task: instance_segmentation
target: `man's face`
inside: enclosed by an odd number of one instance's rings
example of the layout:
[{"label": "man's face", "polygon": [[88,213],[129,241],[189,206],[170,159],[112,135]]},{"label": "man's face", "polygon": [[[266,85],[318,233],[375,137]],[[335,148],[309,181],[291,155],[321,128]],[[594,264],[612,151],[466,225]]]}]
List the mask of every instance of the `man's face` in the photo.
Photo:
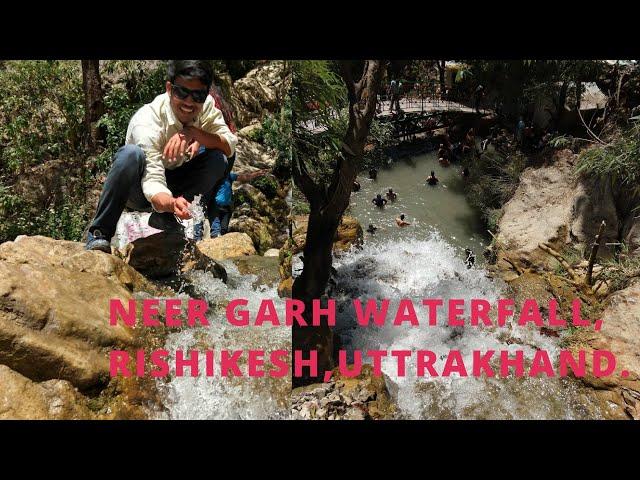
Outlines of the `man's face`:
[{"label": "man's face", "polygon": [[[193,99],[192,94],[181,100],[173,89],[171,82],[167,81],[166,86],[166,90],[170,97],[170,104],[175,115],[183,124],[189,124],[193,122],[201,112],[203,107],[203,103],[198,103]],[[175,85],[190,90],[207,90],[207,86],[198,79],[187,79],[183,77],[177,77],[174,82]]]}]

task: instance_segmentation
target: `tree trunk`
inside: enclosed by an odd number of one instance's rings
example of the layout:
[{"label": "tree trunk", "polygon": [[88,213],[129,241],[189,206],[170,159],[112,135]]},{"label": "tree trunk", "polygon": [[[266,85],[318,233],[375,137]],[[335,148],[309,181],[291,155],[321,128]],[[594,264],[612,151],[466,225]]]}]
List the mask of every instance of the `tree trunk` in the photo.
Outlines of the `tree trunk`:
[{"label": "tree trunk", "polygon": [[[376,97],[382,77],[383,70],[379,61],[366,61],[361,79],[356,83],[351,77],[352,62],[342,62],[342,73],[349,95],[349,123],[343,141],[341,153],[332,181],[327,190],[314,183],[307,173],[304,162],[301,158],[294,156],[293,175],[294,181],[310,202],[310,210],[304,252],[304,265],[302,273],[294,282],[292,290],[292,298],[304,301],[305,307],[304,319],[310,324],[312,317],[312,300],[321,298],[324,293],[331,273],[333,243],[341,218],[349,203],[353,182],[357,175],[370,125],[375,113]],[[328,325],[324,324],[319,327],[293,327],[292,349],[304,351],[307,359],[311,350],[317,351],[319,380],[323,378],[324,372],[331,369],[333,365],[333,344],[332,331]],[[294,386],[318,381],[318,378],[307,376],[303,378],[293,378]]]},{"label": "tree trunk", "polygon": [[576,84],[575,101],[575,107],[576,111],[579,111],[581,106],[582,86],[582,82],[577,80]]},{"label": "tree trunk", "polygon": [[446,64],[446,60],[437,60],[436,65],[438,70],[440,87],[441,99],[445,99],[446,85],[445,80]]},{"label": "tree trunk", "polygon": [[559,121],[562,117],[566,100],[568,88],[568,82],[564,81],[561,86],[558,98],[557,110],[555,119],[556,127],[557,129]]},{"label": "tree trunk", "polygon": [[99,60],[82,60],[82,68],[85,111],[85,126],[87,133],[87,143],[90,150],[94,151],[103,137],[101,130],[97,126],[97,122],[104,112],[105,108],[99,68]]}]

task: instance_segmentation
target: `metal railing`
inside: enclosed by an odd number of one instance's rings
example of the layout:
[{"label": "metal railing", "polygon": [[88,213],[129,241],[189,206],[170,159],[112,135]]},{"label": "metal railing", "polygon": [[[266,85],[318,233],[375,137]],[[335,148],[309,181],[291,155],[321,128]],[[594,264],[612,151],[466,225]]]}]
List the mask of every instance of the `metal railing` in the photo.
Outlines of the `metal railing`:
[{"label": "metal railing", "polygon": [[[480,108],[476,111],[475,98],[455,98],[460,94],[457,92],[448,92],[448,97],[444,100],[435,88],[426,88],[422,86],[419,91],[413,88],[407,90],[406,85],[417,85],[412,83],[405,83],[399,96],[398,104],[404,113],[418,113],[423,114],[447,112],[462,112],[473,113],[478,111],[482,114],[487,114],[493,111],[485,106],[481,100]],[[376,117],[388,117],[393,115],[390,93],[378,94],[376,109]],[[324,127],[313,118],[306,123],[305,127],[310,131],[318,133],[324,130]],[[339,114],[334,111],[335,117]]]}]

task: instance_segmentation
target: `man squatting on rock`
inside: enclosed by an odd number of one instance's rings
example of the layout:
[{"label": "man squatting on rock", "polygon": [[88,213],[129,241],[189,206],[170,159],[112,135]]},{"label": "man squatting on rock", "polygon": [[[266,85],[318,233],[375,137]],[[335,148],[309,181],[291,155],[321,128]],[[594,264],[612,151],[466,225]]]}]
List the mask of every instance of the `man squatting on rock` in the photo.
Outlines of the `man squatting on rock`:
[{"label": "man squatting on rock", "polygon": [[195,195],[202,195],[202,204],[208,205],[219,182],[228,175],[228,158],[234,154],[237,138],[230,130],[224,120],[222,112],[215,107],[213,98],[208,94],[213,76],[211,65],[205,61],[191,60],[177,60],[168,62],[166,91],[138,110],[130,121],[126,135],[126,144],[117,151],[103,188],[95,216],[89,228],[86,249],[111,253],[110,242],[125,206],[138,211],[153,211],[148,222],[150,226],[163,230],[180,229],[177,219],[190,219],[188,208]]}]

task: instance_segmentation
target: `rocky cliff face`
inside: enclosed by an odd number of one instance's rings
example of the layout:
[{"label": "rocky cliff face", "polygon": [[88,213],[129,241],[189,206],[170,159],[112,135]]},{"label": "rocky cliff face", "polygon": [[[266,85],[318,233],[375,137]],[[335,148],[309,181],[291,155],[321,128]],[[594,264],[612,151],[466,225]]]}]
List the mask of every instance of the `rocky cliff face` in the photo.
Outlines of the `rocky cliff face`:
[{"label": "rocky cliff face", "polygon": [[605,350],[614,353],[618,364],[613,375],[601,378],[589,374],[581,379],[585,384],[593,388],[596,398],[600,401],[601,409],[614,418],[632,418],[640,421],[640,282],[636,282],[628,287],[612,295],[608,300],[602,316],[602,329],[598,332],[588,329],[575,334],[572,346],[574,350],[586,350],[587,372],[593,371],[591,350]]},{"label": "rocky cliff face", "polygon": [[[499,263],[503,255],[526,266],[543,268],[557,265],[556,261],[537,247],[546,242],[558,251],[571,242],[580,248],[590,248],[602,220],[606,222],[604,243],[625,241],[632,252],[639,247],[638,239],[639,225],[632,212],[636,205],[624,192],[616,192],[608,181],[580,177],[574,173],[578,156],[568,150],[563,150],[555,153],[549,164],[538,168],[527,168],[521,176],[520,183],[513,197],[503,208],[503,215],[499,223],[499,232],[496,239],[500,249]],[[602,257],[613,251],[604,247],[599,251]],[[502,267],[508,270],[508,265],[502,263]]]},{"label": "rocky cliff face", "polygon": [[236,120],[240,129],[253,123],[259,123],[267,112],[273,112],[284,95],[286,78],[285,65],[283,61],[270,61],[253,69],[244,77],[238,80],[233,84],[231,101],[236,111]]},{"label": "rocky cliff face", "polygon": [[[539,248],[540,243],[545,243],[560,251],[567,245],[571,244],[588,252],[601,221],[605,220],[607,226],[602,243],[624,241],[632,253],[638,251],[638,223],[633,210],[640,202],[628,192],[614,188],[608,179],[579,178],[574,172],[577,156],[567,149],[556,153],[549,164],[539,168],[529,168],[522,174],[520,184],[514,196],[505,206],[495,243],[498,260],[496,269],[512,288],[516,297],[544,299],[554,297],[566,311],[572,298],[581,297],[584,304],[597,307],[599,300],[585,290],[578,289],[566,279],[553,274],[558,262]],[[603,327],[599,332],[583,328],[568,338],[570,348],[586,350],[587,363],[592,361],[590,351],[596,349],[608,350],[616,355],[618,364],[614,375],[603,379],[589,375],[581,380],[590,387],[601,411],[609,418],[640,418],[640,366],[637,353],[640,349],[640,283],[636,283],[606,298],[602,315]],[[583,261],[572,265],[579,280],[583,280],[587,262]],[[613,249],[600,248],[600,257],[610,255]],[[505,257],[525,271],[516,273]],[[594,272],[598,272],[600,267],[596,265]]]}]

